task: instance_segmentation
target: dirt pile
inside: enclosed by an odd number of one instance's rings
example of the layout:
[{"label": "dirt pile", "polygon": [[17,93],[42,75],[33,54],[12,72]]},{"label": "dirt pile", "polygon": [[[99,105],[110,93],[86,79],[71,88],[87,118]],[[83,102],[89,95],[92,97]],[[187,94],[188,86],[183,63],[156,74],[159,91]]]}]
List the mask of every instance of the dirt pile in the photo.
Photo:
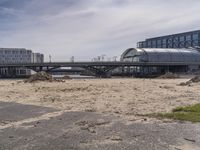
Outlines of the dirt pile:
[{"label": "dirt pile", "polygon": [[183,82],[178,85],[182,86],[186,86],[189,85],[193,83],[199,83],[200,81],[200,76],[196,76],[194,77],[188,81],[187,82]]},{"label": "dirt pile", "polygon": [[158,77],[158,78],[163,79],[172,79],[179,78],[179,75],[169,72],[167,72],[167,73]]},{"label": "dirt pile", "polygon": [[34,74],[30,76],[31,77],[27,79],[23,82],[30,83],[40,81],[46,81],[50,82],[54,81],[53,77],[49,74],[45,72],[41,72]]}]

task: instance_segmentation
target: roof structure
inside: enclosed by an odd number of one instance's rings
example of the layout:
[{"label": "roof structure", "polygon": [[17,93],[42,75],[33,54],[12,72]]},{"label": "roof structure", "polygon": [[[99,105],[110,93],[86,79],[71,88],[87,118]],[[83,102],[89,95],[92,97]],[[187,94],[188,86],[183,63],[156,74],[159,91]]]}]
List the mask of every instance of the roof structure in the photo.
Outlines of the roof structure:
[{"label": "roof structure", "polygon": [[192,48],[190,49],[173,49],[165,48],[167,49],[155,48],[129,48],[122,54],[121,59],[123,61],[129,61],[148,62],[200,62],[200,51],[197,49]]}]

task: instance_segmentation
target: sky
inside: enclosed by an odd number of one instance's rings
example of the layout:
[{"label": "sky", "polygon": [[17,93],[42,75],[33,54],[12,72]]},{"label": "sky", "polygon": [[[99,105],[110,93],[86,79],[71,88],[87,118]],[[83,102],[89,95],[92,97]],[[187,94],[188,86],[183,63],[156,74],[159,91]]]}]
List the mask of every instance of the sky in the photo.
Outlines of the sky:
[{"label": "sky", "polygon": [[200,0],[0,0],[0,47],[13,48],[22,48],[31,49],[35,52],[44,53],[47,62],[50,54],[53,61],[68,61],[73,55],[76,60],[90,60],[95,57],[105,55],[107,60],[115,56],[120,56],[126,48],[135,47],[137,42],[152,37],[200,29],[200,20],[199,16],[200,8]]}]

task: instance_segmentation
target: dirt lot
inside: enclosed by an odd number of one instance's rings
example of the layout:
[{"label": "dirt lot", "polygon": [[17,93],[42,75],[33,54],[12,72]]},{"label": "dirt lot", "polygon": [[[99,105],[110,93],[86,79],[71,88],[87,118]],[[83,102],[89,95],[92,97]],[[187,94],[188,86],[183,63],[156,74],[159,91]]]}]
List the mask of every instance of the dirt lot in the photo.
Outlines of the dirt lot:
[{"label": "dirt lot", "polygon": [[9,149],[22,150],[71,149],[80,149],[84,150],[89,149],[105,150],[128,149],[153,150],[157,149],[162,150],[199,150],[200,145],[199,136],[200,134],[199,123],[194,124],[186,122],[176,122],[169,120],[159,120],[143,117],[138,117],[137,114],[142,114],[158,112],[167,112],[176,107],[196,103],[200,103],[200,83],[179,84],[186,83],[192,77],[188,77],[183,79],[111,79],[65,80],[65,82],[52,81],[50,82],[36,82],[26,83],[22,80],[0,80],[0,150]]},{"label": "dirt lot", "polygon": [[73,111],[85,111],[102,113],[107,114],[115,114],[121,116],[129,117],[133,117],[137,114],[142,114],[158,112],[167,112],[174,108],[178,106],[182,106],[196,103],[200,103],[200,83],[194,83],[188,86],[182,86],[178,85],[182,82],[185,82],[189,80],[189,78],[185,78],[183,79],[107,79],[67,80],[64,82],[45,82],[29,83],[25,83],[21,80],[0,80],[0,101],[9,102],[15,102],[25,104],[32,104],[42,106],[51,107]]}]

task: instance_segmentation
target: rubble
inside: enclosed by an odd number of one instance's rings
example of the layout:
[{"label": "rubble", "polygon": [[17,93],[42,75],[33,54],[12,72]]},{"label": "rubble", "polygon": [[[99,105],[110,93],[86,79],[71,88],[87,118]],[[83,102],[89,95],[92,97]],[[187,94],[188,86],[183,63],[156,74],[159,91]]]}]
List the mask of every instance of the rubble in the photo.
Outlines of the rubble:
[{"label": "rubble", "polygon": [[30,78],[27,79],[23,82],[28,83],[30,83],[40,81],[44,81],[53,82],[54,81],[53,77],[49,74],[45,72],[38,72],[38,73],[31,75]]},{"label": "rubble", "polygon": [[182,82],[178,85],[181,86],[186,86],[191,84],[191,83],[187,81],[188,82]]},{"label": "rubble", "polygon": [[178,75],[174,73],[169,72],[165,73],[165,74],[158,77],[158,78],[163,79],[172,79],[179,78],[179,75]]}]

